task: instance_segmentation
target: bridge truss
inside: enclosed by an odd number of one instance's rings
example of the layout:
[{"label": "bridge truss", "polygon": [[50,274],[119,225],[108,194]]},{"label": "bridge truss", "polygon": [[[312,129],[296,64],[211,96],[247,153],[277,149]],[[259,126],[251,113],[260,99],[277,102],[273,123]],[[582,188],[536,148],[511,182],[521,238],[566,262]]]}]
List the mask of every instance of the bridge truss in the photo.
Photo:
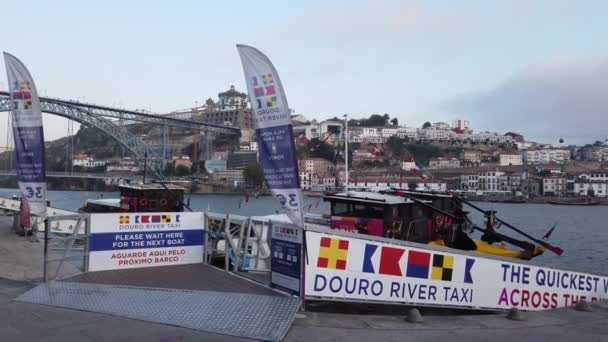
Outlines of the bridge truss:
[{"label": "bridge truss", "polygon": [[[159,115],[95,105],[73,101],[69,101],[51,98],[40,97],[41,107],[42,112],[57,115],[78,122],[87,126],[96,128],[108,135],[120,143],[130,151],[138,162],[142,163],[147,160],[146,164],[156,177],[163,179],[164,157],[144,142],[140,137],[129,132],[123,125],[127,123],[140,123],[162,125],[165,133],[168,126],[192,129],[202,132],[206,136],[212,136],[219,133],[230,134],[240,134],[240,129],[233,127],[211,124]],[[11,111],[10,95],[6,92],[0,92],[0,111]]]}]

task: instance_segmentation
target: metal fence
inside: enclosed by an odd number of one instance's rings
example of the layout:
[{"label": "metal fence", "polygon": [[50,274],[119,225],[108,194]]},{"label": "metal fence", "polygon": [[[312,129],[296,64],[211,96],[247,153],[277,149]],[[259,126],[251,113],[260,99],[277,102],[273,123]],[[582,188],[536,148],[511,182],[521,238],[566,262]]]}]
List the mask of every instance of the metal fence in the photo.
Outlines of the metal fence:
[{"label": "metal fence", "polygon": [[[77,275],[86,271],[88,267],[89,244],[90,228],[90,216],[87,214],[70,215],[52,216],[47,217],[44,223],[44,257],[43,280],[46,282],[50,280],[57,280]],[[71,233],[66,233],[53,231],[54,223],[72,220],[76,222]]]}]

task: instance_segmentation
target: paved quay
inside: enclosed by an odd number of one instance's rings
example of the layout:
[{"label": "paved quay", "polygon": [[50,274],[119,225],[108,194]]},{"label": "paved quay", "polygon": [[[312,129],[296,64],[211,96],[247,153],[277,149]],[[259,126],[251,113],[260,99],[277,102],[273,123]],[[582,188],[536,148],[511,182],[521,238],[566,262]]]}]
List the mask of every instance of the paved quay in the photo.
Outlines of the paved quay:
[{"label": "paved quay", "polygon": [[[41,238],[38,242],[31,242],[29,237],[18,236],[12,230],[13,217],[0,216],[0,278],[8,279],[18,281],[41,281],[43,277],[43,264],[44,242]],[[80,272],[77,267],[69,263],[64,263],[58,276],[61,278],[79,274]],[[55,259],[61,255],[61,251],[49,250],[49,259]],[[57,263],[50,263],[50,271],[54,272],[57,268]]]},{"label": "paved quay", "polygon": [[[593,303],[593,312],[583,312],[568,308],[549,311],[524,313],[525,321],[513,321],[505,318],[505,313],[483,314],[453,310],[423,309],[424,322],[416,324],[404,320],[406,310],[402,307],[369,307],[365,305],[330,304],[326,303],[310,303],[308,311],[298,314],[283,341],[437,341],[443,339],[453,341],[586,341],[608,341],[608,302]],[[15,299],[39,284],[41,275],[42,243],[33,243],[8,231],[9,218],[0,218],[0,332],[0,341],[161,341],[253,341],[242,338],[93,312],[15,301]],[[181,266],[73,275],[69,280],[83,283],[190,289],[272,295],[277,293],[249,282],[230,281],[236,277],[205,265],[185,265]],[[79,273],[74,267],[70,272]],[[159,277],[150,277],[151,272]]]},{"label": "paved quay", "polygon": [[[462,315],[424,315],[424,323],[416,324],[406,322],[402,315],[372,315],[307,312],[298,315],[284,341],[435,341],[442,339],[453,341],[608,341],[608,305],[604,303],[593,303],[594,312],[581,312],[568,308],[550,311],[524,313],[526,321],[513,321],[506,319],[504,313],[487,315],[466,314]],[[172,326],[116,317],[102,314],[13,301],[17,296],[34,287],[33,283],[0,279],[0,341],[160,341],[248,341],[244,339]]]}]

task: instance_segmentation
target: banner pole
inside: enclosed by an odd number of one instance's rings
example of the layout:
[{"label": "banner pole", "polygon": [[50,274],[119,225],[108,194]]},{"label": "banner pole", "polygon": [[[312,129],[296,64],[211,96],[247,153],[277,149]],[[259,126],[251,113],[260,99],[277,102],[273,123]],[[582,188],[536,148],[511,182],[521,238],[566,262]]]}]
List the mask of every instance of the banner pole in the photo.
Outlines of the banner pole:
[{"label": "banner pole", "polygon": [[48,251],[49,235],[50,225],[47,217],[44,220],[45,233],[44,231],[44,250],[43,263],[44,261],[43,268],[43,282],[48,282],[48,270],[47,272],[48,264]]}]

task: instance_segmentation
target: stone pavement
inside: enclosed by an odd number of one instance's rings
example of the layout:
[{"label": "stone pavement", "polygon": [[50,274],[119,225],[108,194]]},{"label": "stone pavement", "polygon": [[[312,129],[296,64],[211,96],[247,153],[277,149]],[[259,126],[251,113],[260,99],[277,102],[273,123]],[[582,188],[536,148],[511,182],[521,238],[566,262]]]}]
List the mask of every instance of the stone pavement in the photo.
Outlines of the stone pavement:
[{"label": "stone pavement", "polygon": [[[11,229],[13,217],[0,216],[0,278],[9,279],[19,281],[37,281],[42,279],[43,275],[43,260],[44,242],[41,238],[38,243],[34,242],[30,242],[30,238],[16,235]],[[59,277],[65,277],[81,273],[77,267],[69,263],[64,263]],[[60,256],[59,251],[49,250],[49,258],[56,258]],[[53,274],[57,267],[57,263],[51,263]]]},{"label": "stone pavement", "polygon": [[[528,341],[608,341],[608,304],[594,304],[594,312],[580,312],[570,308],[534,313],[525,313],[527,321],[512,321],[504,318],[505,314],[483,315],[476,314],[454,315],[426,315],[422,324],[407,323],[401,315],[370,315],[305,312],[296,319],[285,340],[290,341],[441,341]],[[132,341],[246,341],[238,338],[165,325],[115,317],[101,314],[12,301],[16,297],[35,285],[31,283],[0,279],[0,341]]]}]

